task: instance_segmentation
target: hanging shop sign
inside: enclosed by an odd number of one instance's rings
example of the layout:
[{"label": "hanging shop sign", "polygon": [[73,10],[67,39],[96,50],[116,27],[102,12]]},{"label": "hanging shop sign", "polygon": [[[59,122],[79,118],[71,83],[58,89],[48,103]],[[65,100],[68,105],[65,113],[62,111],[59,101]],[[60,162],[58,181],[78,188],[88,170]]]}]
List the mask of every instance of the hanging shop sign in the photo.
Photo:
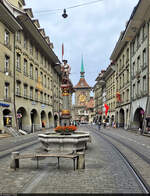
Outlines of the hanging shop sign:
[{"label": "hanging shop sign", "polygon": [[45,108],[45,104],[42,104],[41,107],[44,108]]}]

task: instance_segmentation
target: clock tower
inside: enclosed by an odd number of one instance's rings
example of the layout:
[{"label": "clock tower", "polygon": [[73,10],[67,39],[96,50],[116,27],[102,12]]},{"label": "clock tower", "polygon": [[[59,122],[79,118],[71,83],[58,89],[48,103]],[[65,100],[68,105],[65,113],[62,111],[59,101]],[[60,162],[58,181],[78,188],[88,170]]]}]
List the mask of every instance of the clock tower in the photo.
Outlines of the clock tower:
[{"label": "clock tower", "polygon": [[75,84],[74,90],[75,92],[75,99],[74,112],[73,110],[74,115],[72,116],[74,116],[74,120],[76,121],[83,122],[87,122],[89,121],[89,117],[87,112],[86,110],[88,101],[89,103],[90,97],[91,88],[88,84],[85,79],[84,73],[85,74],[83,62],[83,58],[82,56],[81,68],[80,75],[80,79],[76,86]]}]

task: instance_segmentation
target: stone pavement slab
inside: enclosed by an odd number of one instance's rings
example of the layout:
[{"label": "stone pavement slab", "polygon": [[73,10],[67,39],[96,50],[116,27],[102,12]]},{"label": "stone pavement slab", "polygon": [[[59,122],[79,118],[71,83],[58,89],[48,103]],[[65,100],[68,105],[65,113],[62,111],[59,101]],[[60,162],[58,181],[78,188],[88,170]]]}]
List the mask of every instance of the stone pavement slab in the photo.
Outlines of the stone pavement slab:
[{"label": "stone pavement slab", "polygon": [[[20,164],[20,168],[15,172],[9,168],[10,161],[10,157],[7,157],[1,160],[0,161],[1,166],[0,169],[0,191],[4,193],[8,193],[9,192],[14,193],[18,192],[19,193],[141,193],[141,192],[137,184],[125,165],[116,152],[113,151],[111,146],[106,143],[103,139],[99,137],[93,132],[91,128],[81,127],[80,130],[85,131],[89,131],[92,137],[92,143],[88,143],[88,148],[85,155],[86,164],[84,170],[73,170],[72,164],[72,160],[68,159],[60,159],[60,169],[57,169],[57,159],[53,158],[48,158],[40,160],[39,169],[36,169],[36,161],[30,159],[22,160]],[[40,146],[39,144],[27,150],[34,151]]]}]

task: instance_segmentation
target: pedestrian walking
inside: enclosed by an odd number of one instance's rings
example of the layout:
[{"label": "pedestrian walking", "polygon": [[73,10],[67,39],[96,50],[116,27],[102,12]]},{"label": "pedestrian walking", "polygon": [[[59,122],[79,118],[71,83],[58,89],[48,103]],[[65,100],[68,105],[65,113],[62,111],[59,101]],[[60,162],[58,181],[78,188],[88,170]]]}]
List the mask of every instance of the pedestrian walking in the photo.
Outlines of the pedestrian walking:
[{"label": "pedestrian walking", "polygon": [[142,136],[143,134],[143,128],[139,128],[139,131]]},{"label": "pedestrian walking", "polygon": [[98,128],[100,131],[101,126],[101,122],[98,122]]},{"label": "pedestrian walking", "polygon": [[104,119],[103,121],[103,123],[104,129],[106,127],[106,123]]}]

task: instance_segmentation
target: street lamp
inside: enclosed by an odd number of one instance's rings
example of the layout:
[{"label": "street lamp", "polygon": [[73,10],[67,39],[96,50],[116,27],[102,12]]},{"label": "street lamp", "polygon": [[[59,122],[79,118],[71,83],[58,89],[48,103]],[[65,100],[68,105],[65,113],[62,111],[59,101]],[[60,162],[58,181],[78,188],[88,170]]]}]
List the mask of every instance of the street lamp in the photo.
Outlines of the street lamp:
[{"label": "street lamp", "polygon": [[67,18],[68,16],[66,13],[66,9],[64,9],[63,12],[62,16],[63,18]]}]

